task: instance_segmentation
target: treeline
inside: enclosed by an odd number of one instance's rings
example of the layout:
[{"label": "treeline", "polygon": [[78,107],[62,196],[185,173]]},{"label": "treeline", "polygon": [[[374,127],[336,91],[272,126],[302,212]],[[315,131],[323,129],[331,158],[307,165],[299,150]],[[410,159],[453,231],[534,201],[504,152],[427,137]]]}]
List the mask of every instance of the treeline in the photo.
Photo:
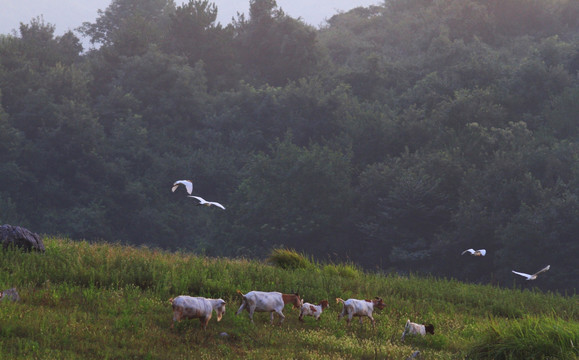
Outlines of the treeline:
[{"label": "treeline", "polygon": [[[383,4],[336,14],[319,30],[285,14],[273,0],[250,0],[250,11],[225,25],[216,22],[218,8],[208,1],[194,0],[179,5],[170,0],[113,0],[93,23],[85,23],[78,32],[55,36],[54,26],[38,18],[20,26],[19,35],[0,35],[0,222],[24,226],[35,232],[190,250],[209,255],[263,257],[275,247],[291,247],[323,260],[349,260],[380,271],[422,272],[508,286],[514,284],[513,269],[531,273],[549,263],[553,269],[540,280],[540,288],[570,290],[576,287],[579,223],[579,2],[571,0],[385,0]],[[194,200],[170,191],[173,180],[193,179],[195,194],[226,205],[227,210],[194,207]],[[460,257],[464,248],[487,248],[485,258]],[[97,46],[84,52],[79,36],[88,39]]]}]

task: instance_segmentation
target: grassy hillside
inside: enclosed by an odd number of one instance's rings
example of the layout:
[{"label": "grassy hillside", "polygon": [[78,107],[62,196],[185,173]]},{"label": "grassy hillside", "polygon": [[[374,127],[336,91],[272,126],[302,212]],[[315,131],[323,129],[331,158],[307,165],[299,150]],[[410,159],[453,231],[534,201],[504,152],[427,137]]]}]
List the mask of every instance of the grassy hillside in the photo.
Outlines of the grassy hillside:
[{"label": "grassy hillside", "polygon": [[[129,247],[116,244],[92,244],[55,238],[46,238],[46,254],[0,251],[0,289],[16,287],[22,299],[20,303],[0,302],[0,359],[108,359],[119,358],[150,359],[233,358],[256,359],[286,358],[307,359],[402,359],[419,349],[425,359],[484,359],[575,359],[579,354],[578,298],[534,291],[508,290],[490,286],[470,285],[451,280],[371,274],[347,264],[320,264],[309,261],[300,262],[298,269],[285,269],[255,261],[204,258],[185,253],[169,253],[154,249]],[[270,326],[268,314],[258,313],[252,326],[246,312],[238,316],[233,315],[241,303],[236,289],[246,292],[252,290],[299,291],[308,302],[330,299],[330,307],[318,323],[308,317],[304,323],[298,322],[298,312],[287,307],[285,324]],[[182,322],[170,329],[172,314],[168,299],[180,294],[224,298],[229,306],[221,323],[211,318],[207,331],[201,331],[198,320]],[[362,324],[353,321],[351,328],[336,319],[341,307],[335,304],[335,298],[369,298],[381,296],[388,306],[376,314],[376,331],[367,320]],[[407,318],[414,321],[433,323],[436,327],[435,335],[422,338],[407,337],[404,343],[399,340]]]}]

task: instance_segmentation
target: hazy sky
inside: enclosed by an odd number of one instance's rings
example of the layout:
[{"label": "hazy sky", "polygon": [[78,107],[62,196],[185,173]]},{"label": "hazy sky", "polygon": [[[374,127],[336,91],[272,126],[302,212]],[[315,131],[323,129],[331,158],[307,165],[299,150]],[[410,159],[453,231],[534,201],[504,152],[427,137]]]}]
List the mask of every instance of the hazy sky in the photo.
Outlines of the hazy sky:
[{"label": "hazy sky", "polygon": [[[18,29],[21,22],[27,24],[35,17],[42,15],[45,21],[56,26],[56,35],[60,35],[68,30],[73,30],[86,21],[93,22],[96,18],[98,9],[105,10],[113,0],[2,0],[2,10],[0,14],[0,34],[8,34]],[[307,23],[316,27],[340,11],[347,11],[355,7],[381,4],[383,0],[276,0],[277,5],[287,14],[295,18],[301,17]],[[249,0],[208,0],[217,5],[218,11],[218,21],[224,25],[231,22],[231,18],[236,16],[237,12],[244,13],[248,17]],[[174,0],[178,6],[189,1],[183,0]]]}]

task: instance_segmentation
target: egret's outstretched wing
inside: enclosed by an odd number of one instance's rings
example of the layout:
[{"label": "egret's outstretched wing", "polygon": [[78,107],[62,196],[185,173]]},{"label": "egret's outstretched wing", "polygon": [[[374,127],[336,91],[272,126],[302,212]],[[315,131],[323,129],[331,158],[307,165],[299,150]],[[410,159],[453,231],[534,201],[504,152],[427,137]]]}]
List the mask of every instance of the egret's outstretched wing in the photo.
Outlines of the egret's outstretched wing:
[{"label": "egret's outstretched wing", "polygon": [[481,256],[485,256],[486,255],[486,251],[485,249],[481,249],[477,251],[479,252]]},{"label": "egret's outstretched wing", "polygon": [[217,202],[208,202],[212,205],[214,205],[221,208],[225,210],[225,207],[221,204]]},{"label": "egret's outstretched wing", "polygon": [[207,201],[200,197],[196,196],[189,195],[188,197],[190,197],[194,198],[198,200],[200,204],[204,204],[208,202]]},{"label": "egret's outstretched wing", "polygon": [[177,188],[181,185],[185,186],[186,189],[188,194],[191,194],[193,190],[193,184],[191,180],[177,180],[179,181],[175,181],[172,188],[172,192],[175,192]]},{"label": "egret's outstretched wing", "polygon": [[216,206],[221,208],[225,210],[225,207],[221,204],[217,202],[213,202],[207,201],[204,199],[198,196],[194,196],[190,195],[189,197],[191,197],[196,199],[199,201],[199,205],[212,206]]},{"label": "egret's outstretched wing", "polygon": [[527,280],[533,277],[532,275],[524,273],[518,272],[513,270],[512,272],[516,274],[524,277],[528,279]]},{"label": "egret's outstretched wing", "polygon": [[540,270],[533,275],[538,275],[549,270],[550,269],[550,265],[547,265],[546,267]]},{"label": "egret's outstretched wing", "polygon": [[471,248],[472,249],[468,249],[462,252],[461,255],[463,255],[468,252],[468,253],[473,254],[474,254],[475,250]]}]

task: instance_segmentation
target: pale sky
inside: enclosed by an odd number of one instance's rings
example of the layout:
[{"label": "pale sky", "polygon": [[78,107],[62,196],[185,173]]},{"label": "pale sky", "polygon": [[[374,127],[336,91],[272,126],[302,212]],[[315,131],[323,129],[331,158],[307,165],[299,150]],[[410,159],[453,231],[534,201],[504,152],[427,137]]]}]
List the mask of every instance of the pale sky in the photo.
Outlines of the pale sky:
[{"label": "pale sky", "polygon": [[[73,30],[82,25],[83,21],[94,22],[97,16],[97,9],[105,10],[113,0],[2,0],[2,10],[0,14],[0,34],[10,34],[14,30],[18,31],[20,23],[29,24],[31,19],[42,15],[45,22],[55,25],[56,29],[55,34],[60,35],[69,30]],[[301,17],[303,21],[316,27],[323,24],[325,20],[341,11],[347,11],[355,7],[382,4],[383,0],[276,0],[277,5],[288,15],[295,18]],[[208,0],[218,7],[218,21],[223,25],[229,24],[232,17],[236,17],[237,12],[244,13],[248,18],[249,0]],[[180,5],[189,2],[186,0],[175,0],[176,5]]]}]

